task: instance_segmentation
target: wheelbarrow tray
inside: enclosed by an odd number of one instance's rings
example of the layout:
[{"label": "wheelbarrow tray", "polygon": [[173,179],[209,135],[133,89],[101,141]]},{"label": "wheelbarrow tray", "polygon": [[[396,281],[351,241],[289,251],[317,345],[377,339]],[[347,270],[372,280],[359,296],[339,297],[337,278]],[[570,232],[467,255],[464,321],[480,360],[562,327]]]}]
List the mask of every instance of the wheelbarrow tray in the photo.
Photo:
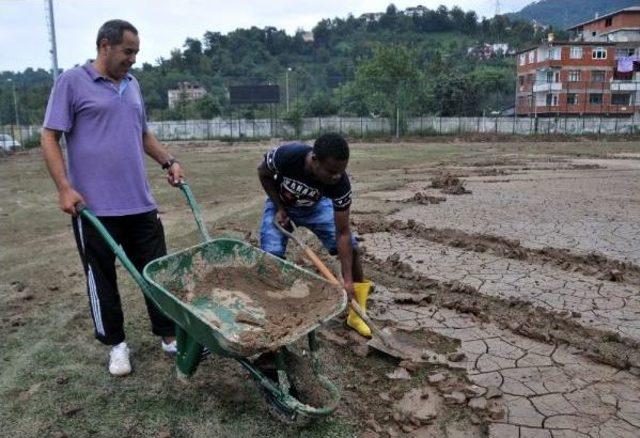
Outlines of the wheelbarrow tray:
[{"label": "wheelbarrow tray", "polygon": [[[148,292],[163,312],[199,342],[215,353],[229,357],[248,357],[292,343],[342,312],[346,306],[346,296],[343,290],[311,272],[259,249],[243,241],[229,238],[217,238],[152,261],[143,269],[143,276],[150,286]],[[244,274],[258,286],[262,284],[276,284],[283,287],[269,291],[268,298],[264,290],[237,290],[237,281],[229,282],[223,273],[230,272]],[[305,309],[282,326],[273,325],[272,321],[287,315],[295,303],[297,310]],[[308,290],[307,296],[291,295],[291,290]],[[280,304],[274,313],[274,300]],[[202,293],[203,289],[207,291],[211,288],[211,293]],[[316,298],[321,290],[322,299]]]}]

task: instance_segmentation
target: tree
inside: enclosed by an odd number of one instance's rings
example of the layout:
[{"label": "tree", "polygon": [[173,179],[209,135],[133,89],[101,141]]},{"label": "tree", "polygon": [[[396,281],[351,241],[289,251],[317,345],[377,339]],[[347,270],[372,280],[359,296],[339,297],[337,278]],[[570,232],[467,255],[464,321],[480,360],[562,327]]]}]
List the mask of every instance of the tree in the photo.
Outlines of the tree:
[{"label": "tree", "polygon": [[206,119],[211,119],[221,114],[221,106],[219,101],[210,94],[206,94],[206,95],[199,99],[195,101],[194,105],[197,112],[198,112],[199,118]]},{"label": "tree", "polygon": [[443,75],[439,77],[437,83],[439,84],[435,88],[435,96],[440,116],[466,116],[473,115],[478,113],[478,102],[479,98],[477,89],[468,77],[458,74]]},{"label": "tree", "polygon": [[305,115],[314,117],[319,116],[326,116],[337,113],[338,109],[333,101],[332,103],[331,94],[324,92],[316,92],[307,103],[306,108]]},{"label": "tree", "polygon": [[202,56],[202,44],[198,39],[187,38],[184,44],[185,49],[183,53],[184,65],[191,71],[197,71],[200,64],[200,59]]},{"label": "tree", "polygon": [[314,43],[317,47],[328,46],[330,38],[331,32],[331,20],[325,19],[319,22],[313,29]]},{"label": "tree", "polygon": [[389,45],[375,47],[373,57],[361,63],[356,70],[356,86],[365,94],[368,108],[372,111],[390,116],[397,123],[402,121],[397,119],[398,115],[414,105],[414,90],[422,86],[422,76],[419,68],[415,61],[418,53],[401,45]]},{"label": "tree", "polygon": [[379,20],[380,26],[383,29],[395,29],[398,19],[398,12],[396,7],[394,4],[390,4],[387,8],[386,11]]}]

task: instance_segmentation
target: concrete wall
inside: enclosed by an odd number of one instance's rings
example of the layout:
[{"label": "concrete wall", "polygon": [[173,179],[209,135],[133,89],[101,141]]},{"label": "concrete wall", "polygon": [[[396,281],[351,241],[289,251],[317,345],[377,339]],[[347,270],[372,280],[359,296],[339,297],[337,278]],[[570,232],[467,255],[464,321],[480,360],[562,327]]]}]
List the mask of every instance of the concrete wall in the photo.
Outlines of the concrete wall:
[{"label": "concrete wall", "polygon": [[[291,124],[281,120],[258,119],[254,120],[200,120],[149,122],[149,128],[162,140],[250,139],[279,138],[311,138],[325,132],[339,132],[352,137],[363,137],[379,135],[395,135],[395,122],[386,118],[354,117],[334,117],[303,118],[299,133]],[[539,134],[621,134],[640,133],[640,117],[614,118],[584,117],[553,118],[505,117],[447,117],[426,116],[410,118],[401,123],[401,135],[426,135],[472,133],[494,133],[528,135]],[[19,131],[16,126],[0,126],[0,133],[15,134],[16,140],[24,142],[30,139],[34,140],[39,138],[40,126],[21,126]]]},{"label": "concrete wall", "polygon": [[[204,120],[153,122],[149,123],[150,128],[161,140],[178,140],[222,138],[233,138],[312,137],[324,132],[334,131],[357,137],[382,134],[395,135],[395,122],[386,118],[352,117],[337,117],[307,118],[303,119],[299,134],[292,125],[281,120],[260,119],[256,120]],[[560,118],[498,117],[444,117],[427,116],[408,118],[401,126],[401,134],[419,135],[467,133],[495,133],[528,135],[535,134],[626,134],[640,131],[640,118],[636,120],[632,117],[621,118],[577,117]]]}]

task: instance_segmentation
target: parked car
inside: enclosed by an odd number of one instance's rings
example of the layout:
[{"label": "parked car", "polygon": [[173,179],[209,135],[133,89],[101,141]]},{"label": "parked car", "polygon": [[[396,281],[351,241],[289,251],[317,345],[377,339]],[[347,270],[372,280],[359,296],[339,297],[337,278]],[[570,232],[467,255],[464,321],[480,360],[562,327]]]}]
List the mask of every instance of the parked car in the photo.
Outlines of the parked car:
[{"label": "parked car", "polygon": [[9,151],[13,150],[13,149],[21,147],[21,144],[17,141],[14,140],[10,135],[6,134],[0,134],[0,150]]}]

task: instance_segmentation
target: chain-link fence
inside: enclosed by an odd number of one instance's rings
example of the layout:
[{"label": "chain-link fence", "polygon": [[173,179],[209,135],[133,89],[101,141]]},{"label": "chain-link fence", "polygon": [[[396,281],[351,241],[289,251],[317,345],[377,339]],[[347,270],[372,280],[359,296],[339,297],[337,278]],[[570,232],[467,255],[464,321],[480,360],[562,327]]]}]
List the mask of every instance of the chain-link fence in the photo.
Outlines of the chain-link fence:
[{"label": "chain-link fence", "polygon": [[16,149],[20,149],[32,147],[39,145],[40,131],[40,126],[10,125],[0,125],[0,152],[8,152]]}]

